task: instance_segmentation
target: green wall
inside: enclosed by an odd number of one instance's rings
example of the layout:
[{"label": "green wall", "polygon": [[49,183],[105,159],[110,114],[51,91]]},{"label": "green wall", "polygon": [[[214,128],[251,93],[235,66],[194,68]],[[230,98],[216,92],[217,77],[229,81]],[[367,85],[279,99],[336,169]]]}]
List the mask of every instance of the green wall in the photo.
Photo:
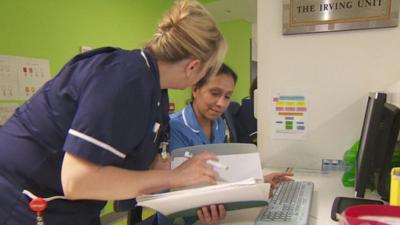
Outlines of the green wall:
[{"label": "green wall", "polygon": [[240,101],[244,97],[249,95],[250,79],[250,61],[251,57],[250,50],[251,28],[251,24],[243,20],[237,20],[239,21],[225,22],[220,24],[220,27],[227,41],[229,46],[229,50],[227,55],[225,61],[237,74],[239,78],[234,91],[233,100]]},{"label": "green wall", "polygon": [[205,4],[217,1],[219,0],[199,0],[199,2],[202,2],[200,3]]},{"label": "green wall", "polygon": [[48,0],[38,0],[34,1],[24,0],[2,0],[0,11],[0,54],[15,55],[50,59],[51,72],[54,76],[65,62],[78,53],[80,45],[86,45],[94,48],[104,46],[116,46],[129,49],[141,47],[151,36],[161,15],[170,5],[173,0],[116,0],[112,1],[106,0],[60,0],[56,1]]},{"label": "green wall", "polygon": [[[55,75],[67,61],[77,54],[81,45],[93,47],[114,46],[128,49],[141,48],[147,40],[151,38],[160,17],[174,0],[116,0],[112,1],[106,0],[87,0],[83,1],[73,0],[60,0],[56,1],[46,0],[29,1],[25,0],[2,0],[0,8],[0,54],[49,59],[51,75]],[[239,75],[239,80],[234,95],[234,100],[238,100],[247,95],[249,85],[250,67],[249,61],[250,57],[249,42],[251,35],[251,24],[244,21],[221,22],[220,27],[229,45],[226,61]],[[182,91],[170,90],[170,100],[176,103],[177,109],[183,108],[185,102],[190,96],[190,89]]]}]

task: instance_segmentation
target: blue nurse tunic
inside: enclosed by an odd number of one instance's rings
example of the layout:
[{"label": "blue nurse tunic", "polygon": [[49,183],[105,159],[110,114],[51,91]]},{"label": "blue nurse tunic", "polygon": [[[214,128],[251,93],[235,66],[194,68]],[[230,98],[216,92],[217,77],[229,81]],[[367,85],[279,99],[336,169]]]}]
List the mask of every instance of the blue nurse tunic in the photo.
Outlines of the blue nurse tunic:
[{"label": "blue nurse tunic", "polygon": [[225,127],[224,120],[220,117],[213,121],[212,129],[211,140],[209,140],[198,122],[194,111],[191,104],[188,104],[184,109],[171,115],[170,116],[170,140],[169,147],[172,151],[177,148],[206,144],[221,143],[225,143]]},{"label": "blue nurse tunic", "polygon": [[[36,217],[28,207],[30,199],[21,192],[26,190],[39,197],[63,196],[61,181],[61,169],[64,153],[68,152],[98,165],[109,165],[134,170],[147,170],[157,151],[155,142],[155,122],[164,123],[168,118],[168,99],[166,91],[161,91],[158,69],[155,58],[150,52],[137,50],[129,51],[113,48],[102,48],[77,56],[65,65],[58,75],[44,85],[36,94],[17,110],[10,120],[0,130],[0,225],[36,224]],[[99,224],[99,215],[105,201],[73,200],[58,199],[49,202],[48,207],[44,214],[44,223],[50,225],[90,225]],[[165,121],[158,121],[161,117]]]}]

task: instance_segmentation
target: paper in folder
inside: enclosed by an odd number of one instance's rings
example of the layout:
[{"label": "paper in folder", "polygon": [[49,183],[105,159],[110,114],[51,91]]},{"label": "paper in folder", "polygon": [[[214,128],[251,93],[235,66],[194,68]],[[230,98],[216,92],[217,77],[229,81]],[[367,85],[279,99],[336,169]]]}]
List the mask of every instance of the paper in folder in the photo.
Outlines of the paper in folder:
[{"label": "paper in folder", "polygon": [[200,207],[215,204],[224,204],[226,210],[230,210],[253,207],[262,206],[267,204],[269,189],[270,185],[263,182],[258,182],[253,177],[245,180],[236,182],[226,183],[208,186],[157,194],[140,196],[136,199],[139,206],[148,207],[160,212],[170,218],[190,216],[196,215],[196,210]]},{"label": "paper in folder", "polygon": [[187,150],[193,154],[198,154],[203,151],[213,152],[217,155],[219,162],[229,166],[229,170],[215,169],[219,174],[220,178],[219,184],[202,187],[198,187],[157,194],[140,196],[136,199],[139,206],[148,207],[160,212],[171,219],[178,217],[194,216],[199,207],[215,204],[223,204],[227,211],[244,208],[257,207],[262,206],[267,204],[270,186],[269,184],[263,182],[263,175],[259,155],[256,146],[252,144],[208,144],[177,149],[172,152],[172,168],[175,168],[185,161],[184,155]]}]

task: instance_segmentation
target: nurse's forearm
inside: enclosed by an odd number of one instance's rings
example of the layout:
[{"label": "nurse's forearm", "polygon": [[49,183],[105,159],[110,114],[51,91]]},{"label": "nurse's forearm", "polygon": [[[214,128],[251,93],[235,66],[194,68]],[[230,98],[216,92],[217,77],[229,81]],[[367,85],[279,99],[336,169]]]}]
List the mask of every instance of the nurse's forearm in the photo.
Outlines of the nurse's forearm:
[{"label": "nurse's forearm", "polygon": [[164,189],[168,189],[175,185],[171,183],[172,181],[172,171],[168,170],[133,171],[110,166],[99,166],[68,153],[65,153],[62,169],[62,185],[65,197],[68,199],[85,199],[108,200],[117,200],[133,198],[139,195],[151,193],[160,191]]}]

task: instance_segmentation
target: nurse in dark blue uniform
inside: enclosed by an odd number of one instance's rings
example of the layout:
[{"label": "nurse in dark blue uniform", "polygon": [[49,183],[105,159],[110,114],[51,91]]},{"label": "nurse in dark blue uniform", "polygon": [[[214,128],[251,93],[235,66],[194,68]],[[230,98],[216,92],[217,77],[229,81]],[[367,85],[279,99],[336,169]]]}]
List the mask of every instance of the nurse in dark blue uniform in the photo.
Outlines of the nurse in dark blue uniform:
[{"label": "nurse in dark blue uniform", "polygon": [[0,225],[35,225],[38,219],[28,206],[30,201],[39,197],[48,199],[48,206],[43,215],[44,223],[48,225],[95,225],[99,224],[99,214],[106,200],[121,200],[134,198],[139,195],[157,192],[161,190],[207,182],[215,183],[216,172],[205,161],[209,159],[217,159],[213,154],[202,154],[193,158],[178,168],[170,170],[169,157],[160,158],[157,143],[160,128],[168,122],[167,106],[168,100],[166,88],[182,89],[190,86],[203,77],[215,74],[222,62],[225,52],[224,40],[213,20],[204,8],[197,1],[183,0],[176,3],[160,22],[157,32],[144,50],[129,51],[115,48],[102,48],[77,56],[67,63],[55,78],[46,83],[36,94],[17,110],[13,116],[0,130]]}]

